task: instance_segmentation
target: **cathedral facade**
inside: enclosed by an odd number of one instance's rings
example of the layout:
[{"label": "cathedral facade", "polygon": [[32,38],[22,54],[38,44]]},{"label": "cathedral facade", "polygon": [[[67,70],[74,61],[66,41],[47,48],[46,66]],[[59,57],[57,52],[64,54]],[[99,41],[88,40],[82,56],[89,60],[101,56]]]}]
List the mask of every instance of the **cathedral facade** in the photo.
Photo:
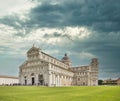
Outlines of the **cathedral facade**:
[{"label": "cathedral facade", "polygon": [[90,65],[86,66],[84,66],[72,67],[71,61],[67,55],[66,53],[62,60],[59,60],[43,52],[42,51],[42,50],[34,46],[28,50],[27,53],[27,59],[19,68],[19,81],[21,85],[35,85],[52,86],[97,86],[98,84],[98,60],[95,58],[92,59]]}]

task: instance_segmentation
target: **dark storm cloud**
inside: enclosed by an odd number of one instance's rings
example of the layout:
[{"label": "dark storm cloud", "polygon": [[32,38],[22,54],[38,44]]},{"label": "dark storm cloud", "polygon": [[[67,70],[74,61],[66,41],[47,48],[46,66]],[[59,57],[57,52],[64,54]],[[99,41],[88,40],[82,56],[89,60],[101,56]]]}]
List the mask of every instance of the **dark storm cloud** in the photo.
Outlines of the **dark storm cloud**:
[{"label": "dark storm cloud", "polygon": [[[17,31],[15,34],[16,36],[25,37],[25,35],[29,34],[29,32],[31,32],[34,28],[34,26],[27,25],[28,20],[26,19],[21,19],[19,16],[21,15],[17,14],[13,14],[11,15],[7,15],[0,18],[0,24],[6,25],[13,28],[13,29]],[[2,28],[1,30],[3,30]]]},{"label": "dark storm cloud", "polygon": [[[103,33],[105,34],[101,33],[103,34],[94,33],[90,38],[84,41],[79,40],[75,40],[73,41],[74,45],[68,49],[72,52],[71,53],[75,52],[77,53],[81,53],[82,51],[93,54],[94,56],[95,54],[95,57],[99,59],[100,64],[99,65],[99,69],[100,71],[104,71],[104,76],[101,72],[99,73],[100,77],[106,77],[107,79],[108,74],[110,75],[110,72],[111,74],[111,78],[112,77],[114,77],[114,75],[113,76],[112,74],[114,74],[117,72],[118,72],[118,73],[116,77],[119,76],[120,76],[120,66],[119,68],[120,62],[119,63],[120,57],[120,53],[119,55],[120,49],[120,40],[119,42],[120,38],[120,33],[118,34],[109,34]],[[72,58],[75,64],[75,58]],[[79,64],[78,60],[76,64],[78,64],[79,66]],[[95,38],[94,36],[95,34]],[[73,55],[72,57],[74,57]],[[111,72],[114,72],[112,73]]]},{"label": "dark storm cloud", "polygon": [[0,19],[0,23],[2,23],[2,24],[14,27],[16,29],[18,29],[22,27],[22,25],[24,25],[22,20],[20,20],[20,18],[18,16],[14,15],[7,15],[9,16],[5,16]]},{"label": "dark storm cloud", "polygon": [[29,23],[36,24],[41,27],[56,27],[73,26],[85,26],[92,27],[94,30],[108,32],[115,31],[119,31],[120,29],[120,5],[119,7],[120,1],[118,0],[107,0],[109,1],[101,0],[70,0],[69,2],[66,0],[64,2],[64,3],[51,4],[50,2],[46,2],[36,6],[35,8],[31,9],[30,15],[30,19],[31,19]]},{"label": "dark storm cloud", "polygon": [[[115,32],[120,31],[120,8],[119,3],[120,5],[120,0],[106,0],[108,1],[102,0],[68,0],[70,1],[66,0],[59,1],[58,3],[53,3],[58,1],[54,0],[50,0],[52,1],[46,0],[45,1],[43,0],[41,1],[37,0],[42,3],[39,4],[35,6],[37,7],[32,8],[30,12],[26,16],[30,19],[25,21],[25,22],[19,19],[19,16],[12,15],[10,16],[5,16],[5,17],[0,19],[0,23],[15,27],[17,29],[26,28],[25,30],[30,29],[28,30],[33,29],[41,27],[49,27],[54,28],[58,27],[63,28],[67,26],[86,26],[91,28],[94,30],[102,32]],[[16,22],[20,24],[18,26],[16,23]]]}]

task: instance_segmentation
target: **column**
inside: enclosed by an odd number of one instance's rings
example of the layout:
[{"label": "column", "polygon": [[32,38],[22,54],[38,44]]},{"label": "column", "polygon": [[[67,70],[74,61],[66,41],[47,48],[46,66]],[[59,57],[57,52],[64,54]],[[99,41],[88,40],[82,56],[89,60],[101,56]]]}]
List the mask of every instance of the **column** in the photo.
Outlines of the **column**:
[{"label": "column", "polygon": [[61,86],[63,86],[63,75],[61,75],[61,81],[60,79],[61,83]]},{"label": "column", "polygon": [[38,74],[36,74],[35,77],[35,85],[38,85]]},{"label": "column", "polygon": [[56,75],[56,84],[58,87],[58,75]]},{"label": "column", "polygon": [[60,78],[58,73],[58,86],[60,86]]},{"label": "column", "polygon": [[52,71],[52,87],[54,83],[54,73]]},{"label": "column", "polygon": [[55,72],[53,75],[54,79],[54,83],[53,81],[54,87],[56,85],[55,80]]},{"label": "column", "polygon": [[57,85],[56,78],[56,74],[53,76],[55,77],[55,82],[54,80],[55,84],[54,82],[55,86]]},{"label": "column", "polygon": [[52,82],[52,75],[50,71],[49,74],[49,81],[48,86],[51,86]]},{"label": "column", "polygon": [[59,75],[59,86],[61,86],[61,75]]},{"label": "column", "polygon": [[57,87],[57,75],[55,73],[55,84]]}]

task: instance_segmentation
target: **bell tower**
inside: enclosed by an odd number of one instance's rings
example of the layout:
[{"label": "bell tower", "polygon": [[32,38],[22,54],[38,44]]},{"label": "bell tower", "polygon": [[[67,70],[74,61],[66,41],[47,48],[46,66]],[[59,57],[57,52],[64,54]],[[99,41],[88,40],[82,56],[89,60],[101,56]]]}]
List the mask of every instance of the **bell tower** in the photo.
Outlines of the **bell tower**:
[{"label": "bell tower", "polygon": [[97,58],[93,58],[91,62],[91,70],[96,71],[98,70],[98,63],[99,65],[98,60]]},{"label": "bell tower", "polygon": [[97,58],[93,58],[91,62],[91,66],[90,64],[91,70],[91,74],[90,72],[91,76],[91,86],[95,86],[98,85],[98,63],[99,65],[98,60]]}]

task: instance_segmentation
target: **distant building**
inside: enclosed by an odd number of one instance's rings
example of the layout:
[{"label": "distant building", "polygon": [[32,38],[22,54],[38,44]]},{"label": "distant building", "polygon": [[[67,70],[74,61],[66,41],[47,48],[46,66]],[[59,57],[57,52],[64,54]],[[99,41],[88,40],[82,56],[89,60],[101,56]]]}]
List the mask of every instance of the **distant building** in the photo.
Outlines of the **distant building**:
[{"label": "distant building", "polygon": [[92,60],[90,64],[91,65],[86,66],[82,66],[72,67],[72,65],[71,61],[67,55],[66,53],[62,60],[59,60],[41,51],[42,50],[34,46],[28,50],[27,55],[27,59],[19,68],[19,80],[21,85],[38,85],[55,86],[72,86],[70,85],[79,86],[97,86],[98,84],[98,59],[94,58]]},{"label": "distant building", "polygon": [[120,78],[116,79],[111,79],[103,80],[102,84],[105,85],[120,85]]},{"label": "distant building", "polygon": [[18,77],[9,76],[1,75],[0,76],[0,85],[9,85],[18,84],[19,82],[19,81]]},{"label": "distant building", "polygon": [[117,81],[117,85],[120,85],[120,78],[118,78]]}]

